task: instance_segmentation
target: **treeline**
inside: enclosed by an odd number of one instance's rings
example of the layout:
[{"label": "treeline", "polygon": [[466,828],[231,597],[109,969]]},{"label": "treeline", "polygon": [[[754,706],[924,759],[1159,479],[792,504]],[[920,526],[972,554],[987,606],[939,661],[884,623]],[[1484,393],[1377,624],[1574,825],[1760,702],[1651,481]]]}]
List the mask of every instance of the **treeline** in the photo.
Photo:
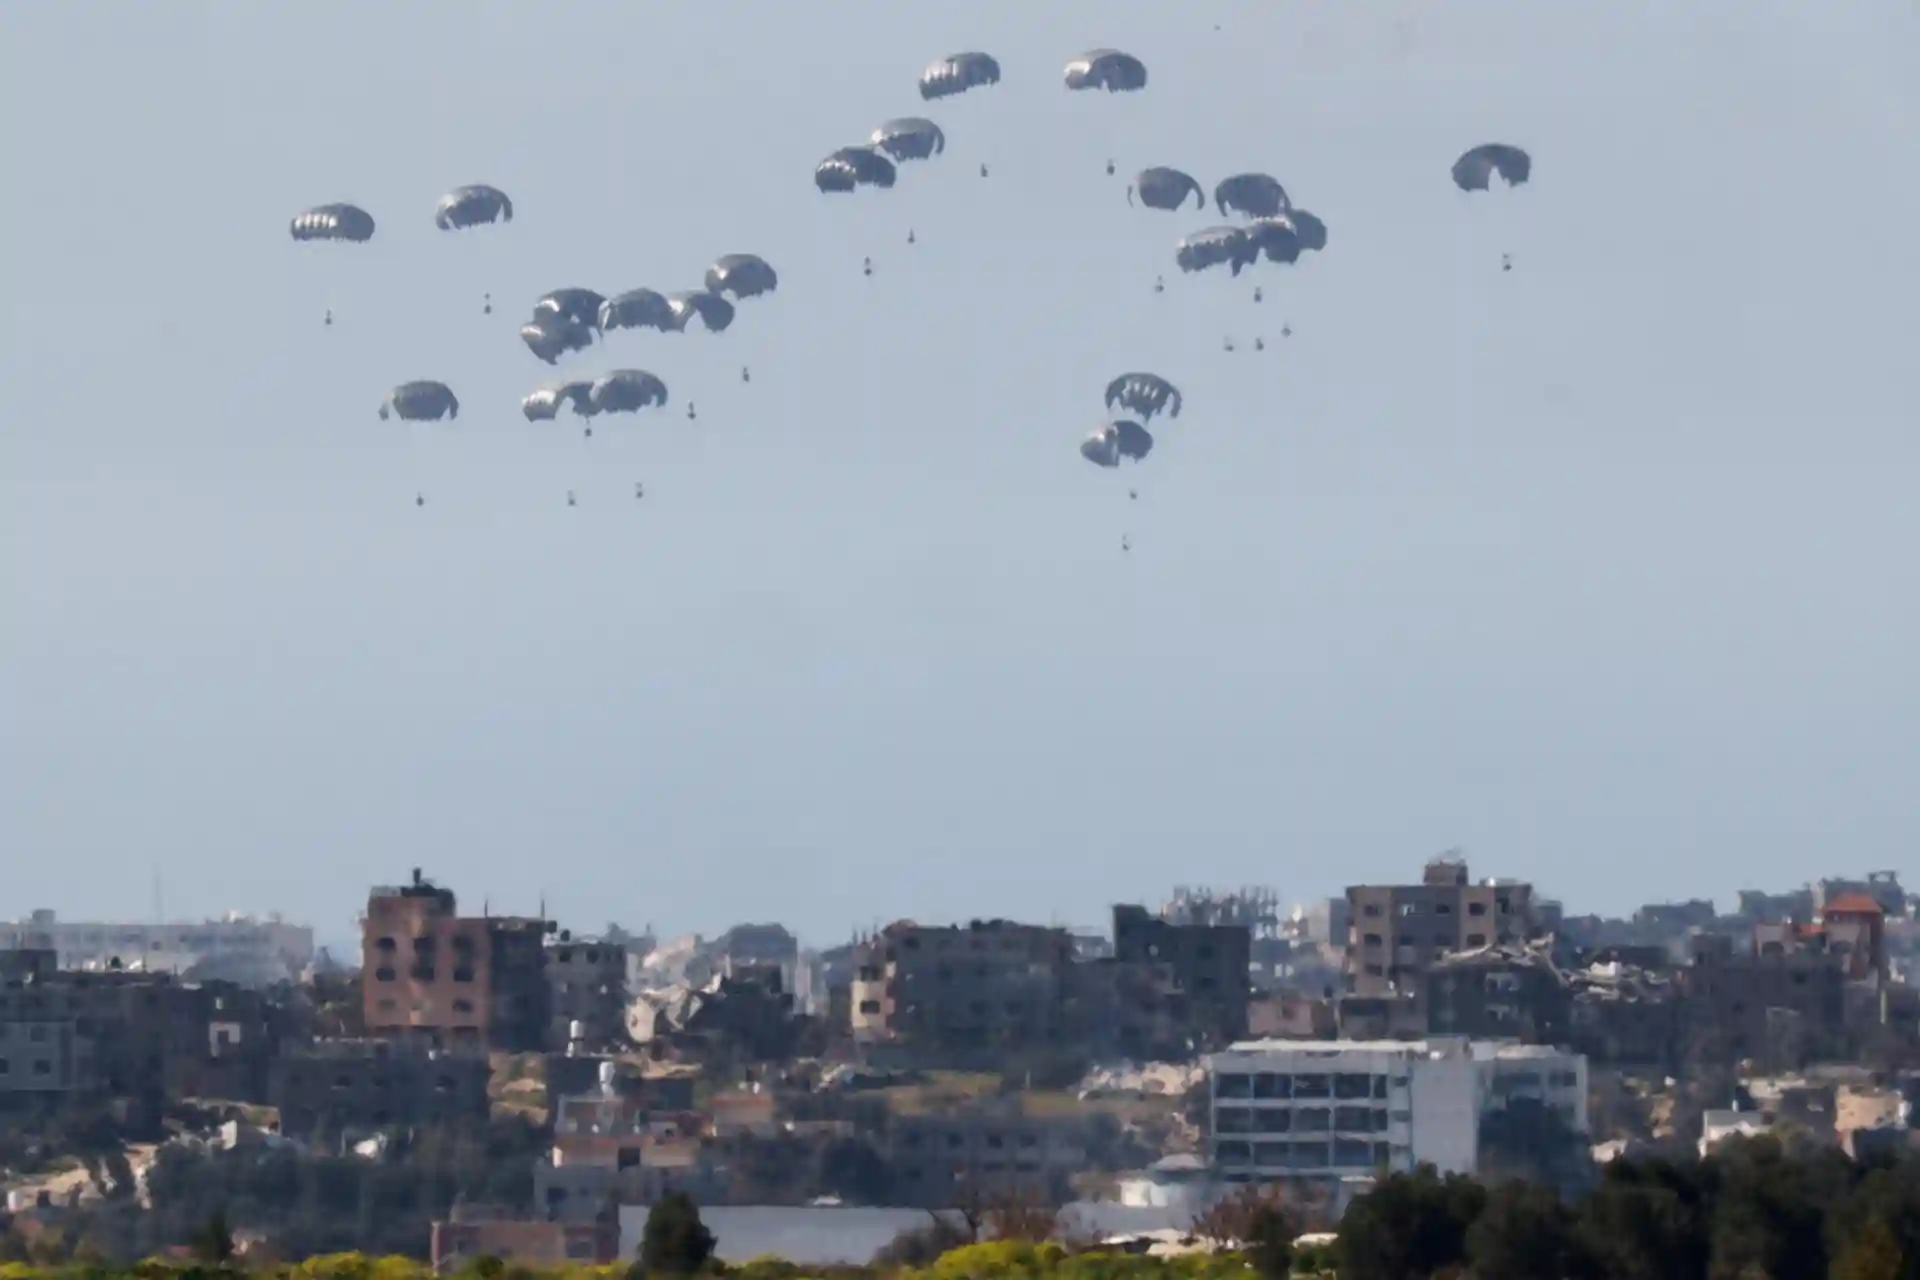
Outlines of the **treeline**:
[{"label": "treeline", "polygon": [[[650,1215],[641,1257],[611,1268],[571,1268],[568,1273],[642,1280],[649,1276],[724,1275],[742,1280],[875,1279],[980,1280],[1003,1276],[1032,1280],[1276,1280],[1291,1275],[1343,1280],[1920,1280],[1920,1156],[1901,1152],[1855,1162],[1836,1150],[1789,1150],[1770,1137],[1730,1143],[1706,1159],[1619,1160],[1607,1166],[1592,1189],[1571,1200],[1530,1182],[1492,1184],[1427,1170],[1390,1176],[1352,1202],[1328,1240],[1301,1241],[1313,1210],[1275,1189],[1250,1189],[1196,1220],[1193,1234],[1217,1249],[1164,1260],[1097,1245],[1046,1239],[1057,1225],[1048,1211],[970,1215],[966,1230],[936,1223],[902,1238],[866,1267],[802,1269],[771,1259],[729,1269],[713,1258],[714,1242],[689,1201],[671,1196]],[[198,1261],[114,1267],[97,1254],[0,1267],[0,1280],[41,1274],[170,1276],[242,1269],[218,1239],[245,1216],[217,1207],[193,1229],[181,1218],[181,1239],[197,1248]],[[361,1235],[359,1253],[322,1256],[253,1273],[344,1280],[413,1280],[426,1274],[425,1264],[377,1254],[373,1236]],[[315,1234],[334,1240],[380,1220],[382,1188],[364,1182],[320,1195],[329,1222]],[[289,1204],[311,1205],[307,1197],[252,1184],[228,1189],[233,1206],[290,1196]],[[533,1274],[484,1258],[464,1270],[474,1280]],[[412,1253],[412,1229],[393,1242]],[[457,1175],[434,1199],[456,1195]],[[281,1257],[295,1256],[284,1239],[274,1241]]]},{"label": "treeline", "polygon": [[1341,1280],[1418,1280],[1454,1276],[1479,1280],[1898,1280],[1920,1276],[1920,1158],[1906,1154],[1854,1161],[1835,1149],[1790,1153],[1775,1139],[1764,1137],[1728,1144],[1706,1159],[1620,1160],[1606,1166],[1597,1186],[1571,1202],[1528,1182],[1508,1182],[1491,1188],[1466,1177],[1438,1177],[1429,1170],[1390,1178],[1352,1203],[1339,1225],[1332,1259]]}]

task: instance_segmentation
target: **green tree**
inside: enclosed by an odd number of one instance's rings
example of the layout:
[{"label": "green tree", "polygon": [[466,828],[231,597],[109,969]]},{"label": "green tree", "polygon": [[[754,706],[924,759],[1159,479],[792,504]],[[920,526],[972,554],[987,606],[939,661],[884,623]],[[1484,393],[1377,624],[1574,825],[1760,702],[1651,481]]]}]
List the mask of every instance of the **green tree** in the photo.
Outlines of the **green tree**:
[{"label": "green tree", "polygon": [[904,1267],[928,1267],[946,1253],[973,1242],[975,1238],[968,1230],[936,1214],[930,1213],[927,1225],[902,1230],[893,1240],[876,1252],[871,1264],[875,1269],[888,1270]]},{"label": "green tree", "polygon": [[1698,1280],[1706,1275],[1709,1252],[1701,1189],[1690,1171],[1659,1160],[1641,1164],[1620,1161],[1608,1166],[1600,1186],[1580,1204],[1576,1232],[1584,1256],[1591,1259],[1597,1280]]},{"label": "green tree", "polygon": [[683,1192],[670,1192],[652,1207],[645,1224],[639,1262],[644,1271],[651,1274],[692,1275],[702,1270],[714,1253],[716,1239],[706,1227],[693,1200]]},{"label": "green tree", "polygon": [[1192,1221],[1192,1233],[1215,1243],[1239,1249],[1256,1272],[1265,1277],[1283,1277],[1291,1273],[1296,1225],[1278,1187],[1250,1184],[1219,1201]]},{"label": "green tree", "polygon": [[1883,1219],[1871,1219],[1842,1249],[1830,1270],[1831,1280],[1903,1280],[1909,1274],[1908,1261],[1893,1228]]},{"label": "green tree", "polygon": [[1465,1263],[1467,1230],[1479,1216],[1486,1199],[1485,1190],[1471,1179],[1460,1175],[1439,1176],[1431,1166],[1423,1166],[1412,1174],[1393,1174],[1351,1203],[1339,1226],[1336,1247],[1340,1280],[1429,1280],[1436,1272]]},{"label": "green tree", "polygon": [[1475,1280],[1555,1280],[1579,1271],[1573,1214],[1552,1191],[1542,1186],[1510,1181],[1490,1191],[1483,1210],[1466,1233],[1466,1249]]}]

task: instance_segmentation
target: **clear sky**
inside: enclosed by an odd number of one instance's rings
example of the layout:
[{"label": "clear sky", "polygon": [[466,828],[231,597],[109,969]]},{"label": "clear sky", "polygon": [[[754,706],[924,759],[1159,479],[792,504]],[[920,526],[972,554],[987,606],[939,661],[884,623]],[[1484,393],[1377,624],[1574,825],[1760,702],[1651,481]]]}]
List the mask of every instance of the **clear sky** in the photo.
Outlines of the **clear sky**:
[{"label": "clear sky", "polygon": [[[1483,873],[1527,877],[1582,911],[1913,862],[1920,839],[1920,397],[1913,303],[1920,280],[1920,18],[1908,0],[988,1],[964,4],[443,0],[133,5],[19,0],[0,6],[5,334],[0,360],[0,911],[146,915],[159,868],[169,914],[278,908],[342,937],[368,886],[421,865],[478,904],[681,931],[779,917],[821,943],[876,920],[1002,914],[1096,924],[1112,899],[1159,899],[1173,883],[1271,883],[1292,899],[1414,873],[1425,855],[1459,844]],[[556,286],[689,288],[725,251],[763,252],[783,279],[724,335],[619,335],[561,369],[652,368],[672,386],[672,409],[595,433],[523,423],[517,398],[552,376],[514,337],[534,297]],[[1331,228],[1327,252],[1249,281],[1178,276],[1173,241],[1215,218],[1127,208],[1125,174],[1165,162],[1202,178],[1265,168]],[[1116,476],[1079,459],[1108,377],[1142,367],[1175,379],[1188,403],[1147,463]],[[890,116],[926,112],[947,127],[950,150],[885,193],[821,197],[811,165]],[[1462,148],[1498,138],[1533,151],[1531,186],[1467,198],[1447,178]],[[1068,95],[1062,64],[1097,44],[1137,52],[1153,77],[1143,95]],[[928,59],[971,47],[1002,59],[1003,85],[929,108],[914,87]],[[447,380],[465,405],[457,425],[413,430],[374,416],[385,390],[413,377]],[[358,201],[380,221],[366,247],[294,245],[288,218],[326,200]],[[454,236],[432,228],[435,198],[477,180],[513,194],[515,222]]]}]

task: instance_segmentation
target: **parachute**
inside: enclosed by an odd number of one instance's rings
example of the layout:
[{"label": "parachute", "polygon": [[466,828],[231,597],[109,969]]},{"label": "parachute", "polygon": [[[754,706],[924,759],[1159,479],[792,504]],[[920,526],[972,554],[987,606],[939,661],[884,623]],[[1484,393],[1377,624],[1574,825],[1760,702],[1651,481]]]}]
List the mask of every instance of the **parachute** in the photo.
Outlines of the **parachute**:
[{"label": "parachute", "polygon": [[520,328],[519,335],[530,351],[539,359],[548,364],[555,364],[562,354],[587,348],[593,343],[595,328],[554,311],[536,312],[535,318]]},{"label": "parachute", "polygon": [[1220,265],[1229,265],[1234,276],[1238,276],[1243,268],[1256,260],[1261,246],[1247,228],[1235,226],[1217,226],[1193,233],[1180,240],[1176,247],[1176,263],[1183,272],[1194,272]]},{"label": "parachute", "polygon": [[663,407],[668,401],[668,387],[658,376],[643,370],[624,369],[615,371],[593,382],[588,395],[590,413],[636,412],[644,407]]},{"label": "parachute", "polygon": [[1291,208],[1286,211],[1286,216],[1295,228],[1301,248],[1307,251],[1323,251],[1327,243],[1327,230],[1324,222],[1315,215],[1303,209]]},{"label": "parachute", "polygon": [[593,290],[578,287],[557,289],[542,296],[534,305],[533,314],[536,321],[546,312],[590,327],[597,326],[600,310],[605,298]]},{"label": "parachute", "polygon": [[723,332],[733,321],[736,309],[727,299],[715,292],[701,290],[680,292],[668,296],[666,301],[675,322],[674,329],[682,332],[697,314],[707,331],[714,333]]},{"label": "parachute", "polygon": [[971,51],[952,55],[930,63],[921,74],[919,85],[922,99],[930,100],[964,93],[974,88],[998,84],[1001,78],[1001,69],[996,59],[983,52]]},{"label": "parachute", "polygon": [[1130,410],[1145,420],[1165,411],[1170,418],[1178,418],[1184,400],[1179,389],[1165,378],[1151,372],[1129,372],[1114,378],[1106,388],[1104,399],[1109,410],[1119,407]]},{"label": "parachute", "polygon": [[682,325],[670,301],[665,295],[648,288],[638,288],[618,295],[601,303],[597,315],[598,327],[604,331],[650,328],[663,332],[675,332]]},{"label": "parachute", "polygon": [[393,389],[378,410],[378,415],[383,421],[396,414],[402,421],[431,421],[443,418],[457,419],[459,404],[454,394],[446,384],[437,381],[423,380],[403,383]]},{"label": "parachute", "polygon": [[897,172],[891,160],[872,146],[851,146],[838,149],[815,168],[814,183],[822,193],[851,193],[859,186],[874,186],[885,189],[895,186]]},{"label": "parachute", "polygon": [[1152,450],[1154,442],[1152,435],[1142,424],[1129,420],[1115,420],[1099,428],[1084,439],[1080,447],[1081,454],[1089,461],[1104,468],[1116,468],[1123,458],[1139,461],[1144,459]]},{"label": "parachute", "polygon": [[1169,167],[1157,166],[1145,169],[1137,174],[1127,196],[1131,205],[1136,188],[1142,204],[1151,209],[1174,211],[1180,209],[1189,194],[1196,198],[1198,209],[1205,210],[1206,197],[1200,183],[1184,171]]},{"label": "parachute", "polygon": [[434,217],[435,225],[442,230],[456,230],[499,221],[511,222],[513,215],[512,201],[502,190],[485,184],[475,184],[457,188],[443,196],[437,204]]},{"label": "parachute", "polygon": [[728,254],[718,259],[705,274],[705,286],[708,291],[720,294],[730,294],[737,300],[774,292],[778,285],[778,277],[775,271],[765,260],[754,254]]},{"label": "parachute", "polygon": [[290,229],[292,238],[297,241],[321,240],[363,243],[371,239],[375,229],[375,222],[371,215],[357,206],[345,202],[315,206],[298,214],[291,221]]},{"label": "parachute", "polygon": [[1451,168],[1452,180],[1462,191],[1490,191],[1492,178],[1497,174],[1510,187],[1525,183],[1530,179],[1531,157],[1524,149],[1507,144],[1487,143],[1470,149],[1461,155]]},{"label": "parachute", "polygon": [[1253,219],[1245,228],[1246,234],[1259,252],[1263,252],[1269,262],[1287,264],[1295,263],[1305,248],[1298,226],[1292,218],[1284,213],[1273,216]]},{"label": "parachute", "polygon": [[1221,212],[1253,217],[1271,217],[1291,208],[1288,195],[1280,183],[1270,175],[1254,172],[1230,176],[1217,184],[1214,193],[1215,203]]},{"label": "parachute", "polygon": [[1098,49],[1083,54],[1066,65],[1064,76],[1066,86],[1070,91],[1103,90],[1110,92],[1137,91],[1147,86],[1146,66],[1136,57],[1116,50]]},{"label": "parachute", "polygon": [[1088,435],[1080,445],[1080,454],[1089,461],[1104,468],[1117,468],[1120,461],[1117,434],[1104,427]]},{"label": "parachute", "polygon": [[550,421],[557,417],[563,405],[570,405],[577,415],[590,415],[590,395],[592,383],[587,381],[571,381],[559,385],[540,388],[524,398],[521,403],[523,414],[528,421]]},{"label": "parachute", "polygon": [[870,138],[870,144],[884,152],[896,162],[928,159],[944,151],[946,143],[944,132],[933,121],[917,117],[906,117],[887,121],[874,130]]},{"label": "parachute", "polygon": [[1144,425],[1128,420],[1116,420],[1108,425],[1107,430],[1113,432],[1120,455],[1138,462],[1143,460],[1153,448],[1154,438]]}]

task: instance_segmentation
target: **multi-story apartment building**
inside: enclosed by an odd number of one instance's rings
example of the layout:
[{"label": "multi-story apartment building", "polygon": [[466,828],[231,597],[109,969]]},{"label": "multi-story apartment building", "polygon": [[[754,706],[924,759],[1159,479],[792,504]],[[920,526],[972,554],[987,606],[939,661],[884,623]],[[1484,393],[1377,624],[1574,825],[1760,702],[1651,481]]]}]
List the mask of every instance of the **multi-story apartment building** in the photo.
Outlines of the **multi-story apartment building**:
[{"label": "multi-story apartment building", "polygon": [[1445,1172],[1475,1173],[1479,1167],[1481,1118],[1517,1098],[1533,1098],[1558,1111],[1574,1132],[1587,1132],[1587,1064],[1583,1056],[1545,1047],[1434,1039],[1427,1041],[1326,1042],[1262,1041],[1241,1043],[1208,1059],[1212,1105],[1211,1160],[1218,1173],[1232,1181],[1302,1180],[1332,1184],[1350,1176],[1410,1171],[1423,1162]]},{"label": "multi-story apartment building", "polygon": [[1507,881],[1472,882],[1465,862],[1451,857],[1429,861],[1420,885],[1350,887],[1347,892],[1350,919],[1347,944],[1346,985],[1349,994],[1366,997],[1406,994],[1421,998],[1428,968],[1441,956],[1496,944],[1525,942],[1535,930],[1534,896],[1531,885]]},{"label": "multi-story apartment building", "polygon": [[548,1048],[556,1050],[600,1050],[624,1044],[627,1038],[628,986],[628,953],[625,944],[601,939],[578,939],[563,931],[545,947],[544,966],[549,990]]},{"label": "multi-story apartment building", "polygon": [[1074,951],[1074,938],[1066,929],[993,921],[976,921],[966,926],[930,927],[903,921],[890,926],[860,949],[851,995],[851,1023],[855,1040],[980,1050],[1050,1043],[1061,1027]]},{"label": "multi-story apartment building", "polygon": [[150,1107],[165,1097],[215,1098],[234,1101],[260,1101],[266,1094],[266,1065],[284,1037],[286,1026],[262,993],[229,983],[187,983],[158,972],[59,970],[53,950],[0,950],[0,1093],[130,1098]]},{"label": "multi-story apartment building", "polygon": [[408,885],[373,889],[363,924],[363,1015],[369,1035],[416,1035],[433,1042],[526,1051],[542,1049],[550,1031],[550,992],[546,976],[543,942],[548,928],[543,921],[524,917],[459,916],[454,892],[425,880],[416,868]]},{"label": "multi-story apartment building", "polygon": [[[1173,1022],[1180,1034],[1194,1038],[1202,1047],[1229,1044],[1247,1035],[1252,930],[1241,923],[1177,922],[1149,914],[1143,906],[1117,905],[1112,909],[1115,956],[1118,964],[1150,967],[1164,971],[1179,1002]],[[1128,1046],[1134,1052],[1161,1050],[1164,1045]]]}]

